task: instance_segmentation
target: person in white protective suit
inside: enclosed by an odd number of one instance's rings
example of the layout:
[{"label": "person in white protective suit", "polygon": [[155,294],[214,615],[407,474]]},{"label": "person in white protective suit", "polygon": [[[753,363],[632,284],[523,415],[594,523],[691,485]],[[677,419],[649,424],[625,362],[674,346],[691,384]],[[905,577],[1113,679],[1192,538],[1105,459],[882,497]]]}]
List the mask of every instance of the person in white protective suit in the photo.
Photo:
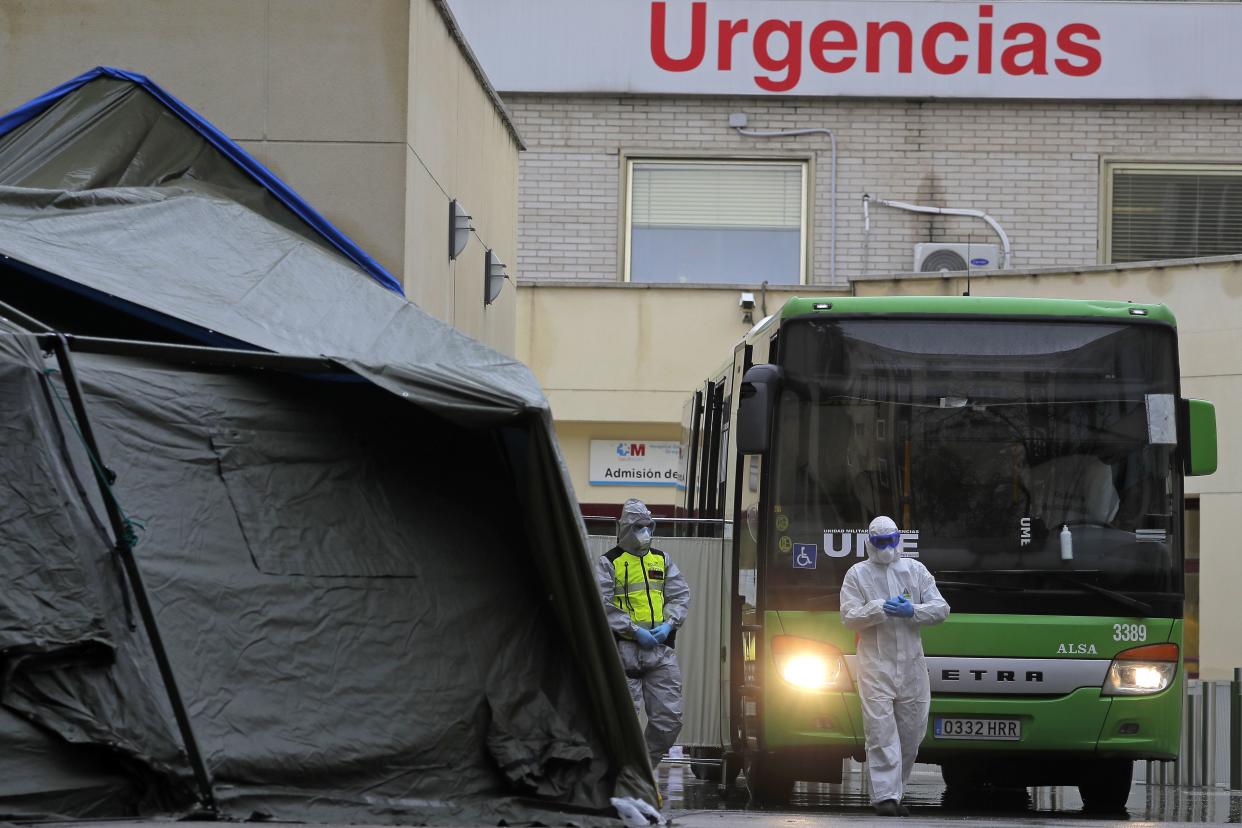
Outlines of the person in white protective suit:
[{"label": "person in white protective suit", "polygon": [[840,595],[841,618],[845,626],[858,632],[857,678],[864,723],[867,763],[871,784],[871,799],[877,813],[883,816],[909,816],[909,812],[901,802],[912,771],[919,746],[926,732],[930,700],[929,680],[919,626],[943,622],[951,610],[938,591],[933,575],[917,560],[901,557],[901,533],[892,518],[879,516],[870,523],[866,545],[869,558],[852,566],[843,580]]},{"label": "person in white protective suit", "polygon": [[663,551],[651,547],[655,523],[649,510],[639,499],[625,501],[618,524],[618,545],[597,559],[597,579],[609,624],[614,634],[636,712],[645,707],[647,718],[645,737],[652,768],[656,767],[676,741],[682,726],[682,683],[681,672],[673,650],[677,631],[685,622],[690,607],[690,589],[679,569]]}]

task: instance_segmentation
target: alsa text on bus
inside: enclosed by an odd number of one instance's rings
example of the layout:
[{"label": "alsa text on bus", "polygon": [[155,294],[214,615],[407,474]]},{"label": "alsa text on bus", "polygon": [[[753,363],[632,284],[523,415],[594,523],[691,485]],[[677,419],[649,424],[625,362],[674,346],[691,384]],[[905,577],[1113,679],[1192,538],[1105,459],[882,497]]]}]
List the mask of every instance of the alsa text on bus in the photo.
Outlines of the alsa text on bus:
[{"label": "alsa text on bus", "polygon": [[1015,21],[997,30],[991,4],[978,5],[977,18],[969,26],[946,20],[933,23],[920,32],[902,20],[869,21],[857,26],[844,20],[826,19],[817,22],[775,19],[719,18],[709,27],[709,2],[691,3],[689,43],[668,43],[668,4],[662,0],[650,4],[650,51],[655,64],[667,72],[688,72],[704,66],[709,46],[715,49],[715,70],[725,72],[732,71],[735,51],[750,46],[756,64],[767,73],[753,76],[757,87],[774,93],[794,90],[803,76],[805,58],[815,70],[829,74],[859,71],[869,73],[892,72],[912,74],[917,58],[928,71],[941,75],[1004,73],[1011,76],[1060,74],[1073,77],[1091,76],[1101,68],[1100,31],[1090,24],[1073,21],[1052,32],[1036,21]]}]

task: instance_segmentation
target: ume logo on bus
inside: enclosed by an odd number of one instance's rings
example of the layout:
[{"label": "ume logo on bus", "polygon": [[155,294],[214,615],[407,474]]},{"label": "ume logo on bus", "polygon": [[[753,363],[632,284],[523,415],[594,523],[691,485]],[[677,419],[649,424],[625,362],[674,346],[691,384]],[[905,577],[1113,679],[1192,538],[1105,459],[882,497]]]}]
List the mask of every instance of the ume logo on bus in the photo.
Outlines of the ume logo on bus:
[{"label": "ume logo on bus", "polygon": [[[828,557],[839,558],[848,557],[852,552],[857,557],[866,557],[867,530],[824,530],[824,550]],[[918,557],[918,550],[919,532],[915,530],[901,531],[902,539],[902,557]]]}]

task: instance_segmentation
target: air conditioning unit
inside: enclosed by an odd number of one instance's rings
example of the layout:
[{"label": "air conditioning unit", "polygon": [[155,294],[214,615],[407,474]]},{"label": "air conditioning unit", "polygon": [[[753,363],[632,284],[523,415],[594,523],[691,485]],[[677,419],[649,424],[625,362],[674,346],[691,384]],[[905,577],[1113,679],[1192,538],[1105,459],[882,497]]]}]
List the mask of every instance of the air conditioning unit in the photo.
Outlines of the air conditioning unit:
[{"label": "air conditioning unit", "polygon": [[963,271],[974,270],[993,270],[1001,267],[999,246],[995,244],[939,243],[918,243],[914,249],[914,271],[919,272]]}]

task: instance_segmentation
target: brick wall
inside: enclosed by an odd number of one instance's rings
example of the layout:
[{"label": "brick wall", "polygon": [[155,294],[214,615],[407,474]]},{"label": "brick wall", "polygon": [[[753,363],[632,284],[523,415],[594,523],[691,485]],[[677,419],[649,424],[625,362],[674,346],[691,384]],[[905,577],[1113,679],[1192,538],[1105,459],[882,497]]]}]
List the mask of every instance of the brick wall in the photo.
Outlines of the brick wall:
[{"label": "brick wall", "polygon": [[860,195],[988,211],[1003,225],[1011,238],[1016,267],[1087,265],[1098,262],[1100,159],[1242,161],[1242,105],[1226,103],[1137,104],[1133,103],[869,101],[780,98],[700,98],[526,95],[504,96],[528,147],[520,162],[519,272],[524,278],[617,280],[620,276],[622,153],[671,152],[722,157],[732,154],[783,154],[813,158],[811,283],[830,285],[830,154],[827,136],[774,139],[741,138],[726,126],[729,112],[746,112],[751,130],[831,127],[838,140],[837,284],[864,270],[873,274],[910,271],[916,241],[995,242],[993,232],[978,220],[913,215],[872,206],[872,231],[865,251]]}]

